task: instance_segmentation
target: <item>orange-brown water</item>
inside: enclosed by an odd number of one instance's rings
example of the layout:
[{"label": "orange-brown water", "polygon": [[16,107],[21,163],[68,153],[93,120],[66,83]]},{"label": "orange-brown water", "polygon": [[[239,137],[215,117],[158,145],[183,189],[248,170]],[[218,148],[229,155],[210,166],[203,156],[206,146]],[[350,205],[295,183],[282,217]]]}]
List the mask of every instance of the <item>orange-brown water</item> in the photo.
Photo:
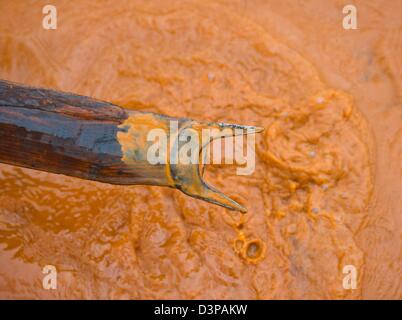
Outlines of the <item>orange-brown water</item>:
[{"label": "orange-brown water", "polygon": [[[266,130],[257,137],[256,170],[252,176],[237,176],[234,167],[215,166],[208,169],[206,180],[249,208],[245,216],[189,197],[176,190],[156,187],[118,187],[5,165],[0,165],[0,298],[252,298],[402,298],[401,232],[402,86],[402,1],[354,1],[358,11],[358,30],[343,30],[341,1],[54,1],[58,11],[58,30],[43,30],[42,23],[44,1],[0,1],[0,78],[92,96],[134,109],[148,110],[173,116],[263,126]],[[42,286],[42,267],[53,264],[58,270],[58,290],[45,290]],[[358,274],[357,289],[345,290],[342,285],[345,265],[355,265]]]}]

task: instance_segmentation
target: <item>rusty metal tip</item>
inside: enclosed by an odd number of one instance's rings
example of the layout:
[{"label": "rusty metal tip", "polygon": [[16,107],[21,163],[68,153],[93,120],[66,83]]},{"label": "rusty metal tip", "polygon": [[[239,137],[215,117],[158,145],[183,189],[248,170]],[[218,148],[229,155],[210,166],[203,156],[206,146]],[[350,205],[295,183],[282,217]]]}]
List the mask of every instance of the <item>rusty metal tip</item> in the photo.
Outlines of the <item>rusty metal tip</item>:
[{"label": "rusty metal tip", "polygon": [[[171,164],[170,168],[175,178],[176,187],[186,194],[194,198],[200,199],[226,208],[231,210],[238,211],[244,214],[248,211],[246,208],[223,193],[208,185],[203,179],[203,174],[206,166],[199,166],[198,164],[180,165],[175,165]],[[211,128],[232,129],[232,132],[219,132],[214,135],[205,143],[201,146],[204,148],[214,139],[258,133],[264,131],[263,127],[232,124],[217,122],[202,123],[198,122],[192,124],[188,127],[196,128],[197,131],[206,128]],[[200,156],[203,154],[200,151]]]},{"label": "rusty metal tip", "polygon": [[233,211],[238,211],[244,214],[247,212],[247,209],[223,193],[206,184],[204,180],[200,177],[201,186],[203,187],[195,189],[185,185],[181,186],[181,191],[190,196],[210,203],[215,204]]}]

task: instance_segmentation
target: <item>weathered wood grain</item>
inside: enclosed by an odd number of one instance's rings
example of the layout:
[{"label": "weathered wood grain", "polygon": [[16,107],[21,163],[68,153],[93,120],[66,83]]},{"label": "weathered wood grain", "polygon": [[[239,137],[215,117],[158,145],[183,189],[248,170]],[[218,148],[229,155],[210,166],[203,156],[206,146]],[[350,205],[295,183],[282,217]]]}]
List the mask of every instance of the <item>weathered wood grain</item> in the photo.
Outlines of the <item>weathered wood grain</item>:
[{"label": "weathered wood grain", "polygon": [[151,165],[145,162],[132,165],[125,164],[122,160],[122,150],[116,136],[117,132],[124,129],[118,127],[129,115],[128,111],[118,106],[102,101],[98,101],[88,97],[46,89],[30,87],[0,80],[0,162],[55,173],[87,179],[116,184],[146,184],[167,185],[164,169],[159,166]]}]

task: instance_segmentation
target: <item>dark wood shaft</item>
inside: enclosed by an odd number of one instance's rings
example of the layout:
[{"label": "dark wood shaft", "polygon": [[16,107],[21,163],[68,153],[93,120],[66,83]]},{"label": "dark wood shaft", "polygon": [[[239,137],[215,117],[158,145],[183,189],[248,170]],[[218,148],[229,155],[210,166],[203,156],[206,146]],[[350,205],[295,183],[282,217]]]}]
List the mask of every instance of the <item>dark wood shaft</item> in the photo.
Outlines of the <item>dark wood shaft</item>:
[{"label": "dark wood shaft", "polygon": [[0,80],[0,162],[44,171],[115,184],[138,184],[169,185],[165,176],[164,166],[156,166],[143,162],[127,165],[122,159],[122,149],[116,134],[123,129],[119,127],[133,112],[109,103],[95,100],[88,97],[46,89],[34,88]]}]

